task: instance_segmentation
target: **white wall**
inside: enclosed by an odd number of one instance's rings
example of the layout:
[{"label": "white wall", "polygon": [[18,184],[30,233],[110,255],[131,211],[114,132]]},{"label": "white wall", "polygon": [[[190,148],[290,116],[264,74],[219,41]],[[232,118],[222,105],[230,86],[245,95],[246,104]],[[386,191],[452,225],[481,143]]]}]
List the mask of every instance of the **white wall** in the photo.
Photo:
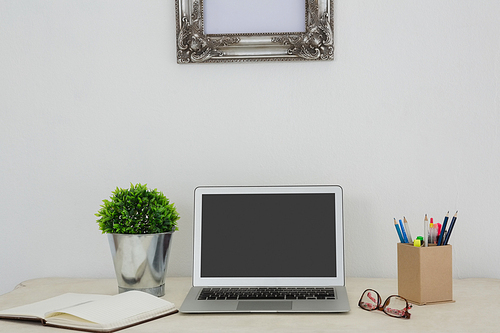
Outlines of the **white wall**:
[{"label": "white wall", "polygon": [[115,187],[141,182],[163,191],[177,206],[182,217],[171,255],[168,275],[187,276],[191,273],[193,189],[196,185],[225,184],[341,184],[345,192],[346,259],[348,276],[396,277],[396,235],[392,218],[407,216],[415,234],[421,233],[424,213],[441,220],[447,211],[461,211],[452,239],[455,278],[480,277],[500,278],[499,206],[500,136],[500,3],[496,0],[467,1],[335,0],[335,60],[331,62],[273,62],[229,64],[176,65],[174,1],[134,0],[105,1],[29,0],[0,0],[0,294],[9,291],[22,280],[52,276],[79,277],[113,277],[112,263],[106,238],[98,229],[94,214]]}]

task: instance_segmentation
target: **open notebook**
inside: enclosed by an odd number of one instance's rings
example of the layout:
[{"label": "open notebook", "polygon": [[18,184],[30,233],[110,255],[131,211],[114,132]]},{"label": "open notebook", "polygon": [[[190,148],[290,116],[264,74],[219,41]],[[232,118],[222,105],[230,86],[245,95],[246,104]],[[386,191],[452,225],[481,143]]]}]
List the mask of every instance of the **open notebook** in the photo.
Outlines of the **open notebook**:
[{"label": "open notebook", "polygon": [[41,301],[1,311],[0,312],[0,319],[11,319],[41,321],[43,325],[55,327],[73,329],[92,332],[112,332],[142,323],[178,312],[173,303],[140,291],[130,291],[113,296],[105,295],[68,293]]}]

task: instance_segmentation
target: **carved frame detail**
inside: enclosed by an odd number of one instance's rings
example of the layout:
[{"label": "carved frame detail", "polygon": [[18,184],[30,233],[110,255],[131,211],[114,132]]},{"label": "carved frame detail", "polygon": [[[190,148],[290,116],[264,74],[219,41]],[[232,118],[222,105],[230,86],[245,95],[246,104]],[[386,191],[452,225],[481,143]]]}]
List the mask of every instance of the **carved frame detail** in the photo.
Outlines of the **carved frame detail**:
[{"label": "carved frame detail", "polygon": [[333,60],[334,52],[333,25],[333,0],[305,0],[306,11],[305,24],[306,32],[289,32],[268,34],[254,33],[219,35],[221,34],[205,35],[203,21],[203,0],[176,0],[176,22],[177,60],[178,64],[221,62],[256,61],[276,60],[280,61],[297,60]]}]

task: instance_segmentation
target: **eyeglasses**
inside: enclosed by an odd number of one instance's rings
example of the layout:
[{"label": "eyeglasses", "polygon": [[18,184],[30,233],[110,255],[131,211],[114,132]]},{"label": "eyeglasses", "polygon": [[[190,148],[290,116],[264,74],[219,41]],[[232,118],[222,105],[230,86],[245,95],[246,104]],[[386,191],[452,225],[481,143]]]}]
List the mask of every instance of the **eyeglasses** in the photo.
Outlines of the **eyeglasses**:
[{"label": "eyeglasses", "polygon": [[388,315],[393,317],[409,319],[411,315],[408,311],[412,306],[406,299],[397,295],[390,295],[381,306],[381,297],[375,290],[371,289],[366,289],[363,293],[358,303],[358,306],[365,310],[370,311],[377,310],[382,311]]}]

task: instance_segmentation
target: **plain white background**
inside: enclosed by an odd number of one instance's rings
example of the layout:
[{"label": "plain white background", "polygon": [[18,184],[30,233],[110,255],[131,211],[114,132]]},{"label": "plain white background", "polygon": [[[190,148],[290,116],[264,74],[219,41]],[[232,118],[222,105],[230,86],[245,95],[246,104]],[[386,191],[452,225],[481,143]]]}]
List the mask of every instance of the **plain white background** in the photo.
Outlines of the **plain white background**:
[{"label": "plain white background", "polygon": [[335,0],[335,60],[331,62],[277,62],[177,65],[174,0],[72,0],[0,0],[0,293],[8,292],[23,280],[44,277],[114,277],[112,262],[106,237],[100,233],[94,215],[115,188],[139,182],[162,191],[176,204],[181,217],[171,253],[168,274],[175,277],[191,275],[193,190],[197,185],[339,184],[344,187],[347,276],[396,278],[396,235],[392,218],[408,217],[414,235],[422,234],[424,213],[441,221],[448,210],[460,213],[450,242],[453,246],[453,270],[455,278],[481,277],[500,278],[499,205],[500,155],[500,3],[496,0],[418,0]]}]

